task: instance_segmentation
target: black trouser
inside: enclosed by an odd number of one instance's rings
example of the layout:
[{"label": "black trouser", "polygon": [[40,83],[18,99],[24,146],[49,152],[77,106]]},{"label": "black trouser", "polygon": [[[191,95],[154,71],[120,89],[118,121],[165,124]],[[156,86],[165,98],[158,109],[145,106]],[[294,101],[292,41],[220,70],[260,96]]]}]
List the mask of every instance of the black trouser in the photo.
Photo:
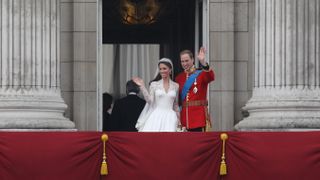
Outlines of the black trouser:
[{"label": "black trouser", "polygon": [[200,128],[186,129],[190,132],[204,132],[204,127],[198,127]]}]

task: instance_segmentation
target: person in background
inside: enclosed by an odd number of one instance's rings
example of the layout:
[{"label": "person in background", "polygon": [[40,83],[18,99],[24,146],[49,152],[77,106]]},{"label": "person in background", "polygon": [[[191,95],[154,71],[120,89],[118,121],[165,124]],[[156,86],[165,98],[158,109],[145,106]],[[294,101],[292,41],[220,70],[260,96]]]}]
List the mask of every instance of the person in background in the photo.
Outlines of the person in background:
[{"label": "person in background", "polygon": [[113,96],[106,92],[104,93],[103,94],[103,124],[102,122],[103,126],[103,131],[109,131],[111,127],[110,118],[110,114],[113,101]]},{"label": "person in background", "polygon": [[146,101],[137,96],[140,90],[139,87],[136,83],[131,80],[129,80],[126,84],[126,90],[127,96],[116,101],[113,107],[113,108],[110,119],[111,127],[110,131],[129,131],[134,132],[138,130],[135,127],[138,118],[145,105]]},{"label": "person in background", "polygon": [[213,70],[205,60],[205,51],[204,47],[201,47],[198,54],[198,59],[202,67],[201,69],[196,69],[194,65],[194,58],[192,52],[189,50],[184,50],[180,52],[180,59],[184,72],[182,72],[177,76],[175,80],[179,85],[180,103],[182,107],[180,115],[182,126],[186,127],[188,131],[204,132],[205,130],[206,123],[209,124],[211,123],[210,116],[208,112],[207,89],[210,82],[214,81],[214,74]]}]

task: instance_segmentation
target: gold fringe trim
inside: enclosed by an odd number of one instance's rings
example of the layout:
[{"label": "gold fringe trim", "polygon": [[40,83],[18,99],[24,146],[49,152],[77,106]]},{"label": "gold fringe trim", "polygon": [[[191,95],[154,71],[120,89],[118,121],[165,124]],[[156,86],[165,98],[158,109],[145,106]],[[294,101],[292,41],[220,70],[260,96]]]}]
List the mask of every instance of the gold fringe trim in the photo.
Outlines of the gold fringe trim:
[{"label": "gold fringe trim", "polygon": [[220,139],[221,139],[223,144],[222,145],[222,154],[220,166],[220,175],[226,175],[227,173],[227,165],[225,161],[226,158],[225,153],[225,145],[227,138],[228,140],[228,135],[226,133],[222,133],[221,135],[220,133]]},{"label": "gold fringe trim", "polygon": [[106,141],[108,140],[108,136],[107,134],[103,134],[101,137],[101,139],[103,143],[103,160],[101,166],[101,172],[100,170],[101,175],[107,175],[108,173],[108,169],[106,159],[107,159],[106,156]]}]

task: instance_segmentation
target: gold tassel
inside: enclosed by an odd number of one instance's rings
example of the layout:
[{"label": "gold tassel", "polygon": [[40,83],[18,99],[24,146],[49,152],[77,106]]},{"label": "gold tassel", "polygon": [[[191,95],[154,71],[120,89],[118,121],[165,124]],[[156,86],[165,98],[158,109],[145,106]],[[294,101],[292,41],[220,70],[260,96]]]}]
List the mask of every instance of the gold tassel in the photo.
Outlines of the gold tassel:
[{"label": "gold tassel", "polygon": [[107,175],[108,173],[107,164],[105,160],[104,159],[101,165],[101,175]]},{"label": "gold tassel", "polygon": [[224,160],[223,159],[220,165],[220,175],[226,175],[227,173],[227,169],[226,164]]},{"label": "gold tassel", "polygon": [[108,136],[107,134],[103,134],[101,137],[102,143],[103,141],[103,160],[101,166],[101,172],[100,170],[101,175],[107,175],[108,173],[108,171],[106,159],[106,141],[108,140]]},{"label": "gold tassel", "polygon": [[227,173],[227,165],[225,161],[226,157],[225,156],[225,143],[228,138],[228,135],[226,133],[222,133],[220,136],[220,140],[221,139],[223,144],[222,149],[222,154],[220,168],[220,175],[226,175]]}]

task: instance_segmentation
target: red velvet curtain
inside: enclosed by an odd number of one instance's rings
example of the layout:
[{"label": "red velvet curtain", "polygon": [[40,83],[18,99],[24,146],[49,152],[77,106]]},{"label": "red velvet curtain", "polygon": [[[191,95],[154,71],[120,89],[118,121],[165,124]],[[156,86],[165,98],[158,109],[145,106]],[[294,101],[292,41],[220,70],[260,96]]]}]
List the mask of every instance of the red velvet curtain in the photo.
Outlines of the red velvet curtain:
[{"label": "red velvet curtain", "polygon": [[320,179],[320,132],[228,132],[229,138],[226,144],[227,175],[223,176],[219,175],[222,145],[219,132],[202,133],[123,133],[117,132],[107,133],[109,137],[107,144],[107,158],[109,174],[105,176],[100,176],[100,169],[102,158],[102,152],[101,133],[95,132],[0,132],[0,180],[23,179],[86,179],[90,180],[94,179],[127,180],[125,179],[168,180],[174,179],[183,180],[208,180],[221,179],[240,180],[244,179],[271,180],[299,180],[303,179],[310,180]]},{"label": "red velvet curtain", "polygon": [[0,180],[10,180],[31,179],[35,180],[54,179],[100,179],[99,173],[101,156],[101,146],[100,133],[60,133],[41,133],[43,132],[35,133],[0,132]]}]

